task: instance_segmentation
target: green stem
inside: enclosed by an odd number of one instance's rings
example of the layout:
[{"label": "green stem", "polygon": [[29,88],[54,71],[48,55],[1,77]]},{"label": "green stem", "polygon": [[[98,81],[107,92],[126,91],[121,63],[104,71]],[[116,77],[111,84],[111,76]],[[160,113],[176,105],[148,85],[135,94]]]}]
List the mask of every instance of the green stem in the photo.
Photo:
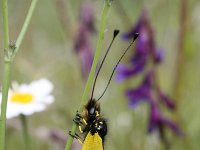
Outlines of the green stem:
[{"label": "green stem", "polygon": [[20,117],[22,125],[24,139],[25,145],[25,149],[27,150],[31,150],[31,141],[28,130],[28,124],[27,117],[24,115],[20,115]]},{"label": "green stem", "polygon": [[6,115],[7,103],[8,91],[10,83],[11,73],[11,62],[5,62],[4,67],[3,85],[2,92],[2,99],[1,110],[1,114],[0,131],[0,150],[4,150],[5,148],[5,137],[6,121]]},{"label": "green stem", "polygon": [[[100,57],[100,53],[102,46],[102,44],[104,36],[105,26],[109,9],[110,7],[110,2],[109,0],[105,0],[104,5],[102,12],[101,18],[100,31],[98,38],[98,40],[95,53],[93,62],[88,79],[82,96],[80,108],[79,106],[79,112],[82,112],[83,108],[83,105],[87,102],[88,98],[87,100],[93,81],[93,77],[94,79],[95,72],[98,62],[98,61]],[[66,150],[70,150],[73,141],[73,137],[69,136],[65,149]],[[71,133],[74,134],[77,130],[77,126],[74,122],[73,125],[71,129]]]},{"label": "green stem", "polygon": [[3,20],[3,24],[4,38],[4,46],[5,50],[8,50],[9,48],[9,34],[8,19],[8,9],[7,0],[2,0],[2,8]]},{"label": "green stem", "polygon": [[6,131],[5,133],[6,125],[6,116],[7,104],[8,92],[10,84],[11,76],[11,66],[14,58],[16,54],[17,53],[23,39],[27,29],[30,21],[37,2],[39,0],[33,0],[31,4],[30,8],[26,17],[24,24],[20,33],[17,39],[16,44],[17,45],[13,46],[9,45],[9,36],[8,17],[8,9],[7,0],[2,0],[2,6],[3,22],[4,40],[4,71],[2,89],[2,99],[1,108],[0,127],[0,150],[4,150],[5,148],[5,139]]},{"label": "green stem", "polygon": [[102,18],[101,20],[100,31],[99,35],[96,49],[94,57],[94,59],[91,69],[87,82],[85,88],[84,92],[83,92],[81,104],[79,110],[82,110],[83,105],[86,103],[93,81],[93,77],[94,79],[95,71],[98,63],[99,57],[100,59],[100,54],[102,46],[102,44],[104,37],[105,26],[107,18],[108,11],[110,7],[110,4],[105,2],[103,9],[103,12],[101,18]]},{"label": "green stem", "polygon": [[[10,79],[10,74],[11,66],[9,61],[7,62],[5,62],[4,69],[3,81],[2,96],[1,110],[0,125],[0,150],[4,150],[5,148],[5,134],[6,118],[6,114],[8,91]],[[2,0],[2,8],[3,22],[4,40],[4,49],[6,53],[9,49],[9,35],[8,18],[8,9],[7,0]]]},{"label": "green stem", "polygon": [[55,0],[56,6],[58,17],[60,21],[64,34],[65,32],[66,37],[70,37],[71,39],[74,38],[74,32],[76,27],[75,26],[74,21],[73,23],[73,18],[70,16],[72,16],[70,12],[70,8],[71,9],[69,5],[70,5],[70,1],[60,0]]},{"label": "green stem", "polygon": [[19,50],[19,48],[23,40],[28,27],[30,23],[30,21],[32,17],[34,11],[37,3],[39,1],[37,0],[32,0],[30,7],[26,16],[26,18],[22,27],[21,32],[20,32],[16,41],[15,47],[16,46],[15,50],[13,54],[12,59],[15,59],[13,58],[17,55],[16,54]]}]

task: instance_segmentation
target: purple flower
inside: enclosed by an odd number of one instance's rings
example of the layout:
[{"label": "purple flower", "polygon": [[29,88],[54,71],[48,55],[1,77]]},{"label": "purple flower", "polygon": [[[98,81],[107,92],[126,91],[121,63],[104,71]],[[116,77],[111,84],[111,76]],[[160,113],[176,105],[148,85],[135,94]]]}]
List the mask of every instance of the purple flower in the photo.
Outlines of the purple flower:
[{"label": "purple flower", "polygon": [[139,32],[140,34],[140,32],[143,27],[146,28],[145,25],[146,27],[149,23],[149,19],[148,12],[145,10],[143,10],[142,13],[139,18],[138,21],[131,30],[123,35],[123,38],[126,39],[131,39],[137,31],[138,34]]},{"label": "purple flower", "polygon": [[169,109],[174,110],[176,106],[172,99],[170,99],[170,97],[164,93],[164,92],[159,89],[158,93],[160,97],[160,99]]},{"label": "purple flower", "polygon": [[75,44],[74,48],[79,57],[81,65],[83,78],[87,78],[88,75],[90,71],[92,64],[93,60],[93,56],[92,49],[90,43],[89,36],[90,36],[86,29],[84,28],[86,27],[80,27],[79,30],[77,37],[75,40]]},{"label": "purple flower", "polygon": [[135,53],[131,59],[131,63],[129,67],[128,67],[125,65],[120,64],[117,68],[116,75],[117,82],[118,81],[122,81],[130,77],[142,72],[144,69],[146,65],[148,57],[148,51],[147,51],[143,48],[145,48],[145,43],[144,43],[142,38],[139,37],[137,41],[136,42],[136,46]]},{"label": "purple flower", "polygon": [[157,64],[161,63],[164,57],[164,54],[162,49],[156,49],[154,53],[152,54],[154,55],[153,58],[154,58],[154,62]]},{"label": "purple flower", "polygon": [[150,19],[146,10],[144,10],[138,20],[135,26],[128,32],[124,34],[123,38],[126,40],[132,39],[132,38],[136,32],[140,35],[136,41],[134,52],[133,56],[132,56],[128,65],[124,65],[120,64],[117,68],[117,73],[116,77],[117,81],[122,81],[130,77],[134,77],[134,76],[139,74],[144,76],[143,80],[139,86],[135,88],[126,90],[125,94],[129,100],[129,106],[134,109],[141,102],[146,102],[150,107],[150,114],[148,128],[148,133],[151,133],[156,130],[159,132],[161,141],[165,144],[166,148],[169,146],[168,140],[166,138],[165,132],[165,128],[169,128],[177,135],[183,135],[176,123],[169,119],[164,117],[161,110],[159,108],[162,102],[167,109],[174,110],[175,108],[175,103],[161,90],[156,77],[156,73],[157,65],[161,63],[164,57],[162,49],[156,47],[154,31],[150,23]]},{"label": "purple flower", "polygon": [[117,81],[121,81],[125,80],[125,79],[137,74],[144,70],[145,64],[144,66],[144,62],[138,62],[134,67],[130,66],[132,67],[125,66],[127,65],[120,64],[118,65],[116,73],[116,79]]},{"label": "purple flower", "polygon": [[172,121],[163,117],[161,113],[158,109],[158,106],[154,103],[151,104],[151,109],[149,123],[148,132],[151,133],[156,130],[157,130],[161,133],[163,132],[163,128],[166,127],[167,127],[172,130],[175,134],[180,136],[181,134],[182,136],[182,133],[178,126]]},{"label": "purple flower", "polygon": [[80,16],[80,25],[77,31],[77,34],[75,39],[74,48],[75,51],[79,57],[82,71],[83,78],[86,79],[87,79],[89,73],[92,65],[93,59],[93,54],[90,39],[92,34],[95,30],[94,25],[94,19],[93,12],[92,8],[90,4],[86,4],[82,6]]},{"label": "purple flower", "polygon": [[86,27],[88,31],[93,32],[97,31],[96,30],[94,24],[95,19],[94,18],[94,12],[90,3],[85,3],[81,8],[80,19],[80,23],[81,25]]},{"label": "purple flower", "polygon": [[123,35],[125,36],[123,36],[125,40],[132,38],[137,31],[140,35],[136,41],[135,52],[130,61],[130,65],[128,67],[124,65],[119,65],[117,69],[116,77],[117,81],[122,81],[130,77],[142,72],[145,68],[146,67],[148,62],[152,59],[155,64],[159,63],[161,62],[163,58],[163,54],[162,50],[157,48],[154,39],[154,34],[153,29],[151,26],[147,11],[145,10],[144,10],[141,15],[138,22],[136,24],[131,31],[128,32]]},{"label": "purple flower", "polygon": [[135,108],[139,102],[144,101],[150,102],[151,104],[152,98],[152,94],[151,96],[152,92],[151,90],[153,85],[153,84],[152,80],[153,82],[153,72],[149,72],[145,77],[141,85],[135,89],[130,89],[126,91],[126,95],[129,99],[129,106],[133,108]]}]

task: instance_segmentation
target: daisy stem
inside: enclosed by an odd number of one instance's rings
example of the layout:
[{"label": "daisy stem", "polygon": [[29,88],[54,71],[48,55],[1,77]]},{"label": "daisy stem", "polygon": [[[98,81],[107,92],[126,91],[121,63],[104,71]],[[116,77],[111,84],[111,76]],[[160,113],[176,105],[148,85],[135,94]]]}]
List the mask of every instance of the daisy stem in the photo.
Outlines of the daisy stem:
[{"label": "daisy stem", "polygon": [[27,117],[24,115],[20,115],[21,123],[22,123],[23,135],[24,139],[25,147],[26,150],[31,150],[31,139],[29,135],[28,128],[28,124]]},{"label": "daisy stem", "polygon": [[11,62],[7,61],[9,62],[5,62],[4,67],[3,83],[2,92],[2,97],[1,112],[0,129],[0,150],[4,150],[5,148],[5,137],[6,121],[6,115],[7,103],[8,91],[10,83],[11,73]]},{"label": "daisy stem", "polygon": [[10,84],[11,74],[11,68],[13,60],[20,46],[26,32],[34,10],[37,2],[39,0],[33,0],[32,2],[29,10],[22,28],[20,33],[17,39],[16,44],[12,45],[14,44],[9,43],[9,35],[8,16],[8,7],[7,0],[2,0],[2,9],[3,23],[4,39],[3,37],[4,43],[4,70],[2,88],[2,100],[1,107],[0,126],[0,150],[4,150],[5,148],[5,139],[6,131],[5,133],[6,125],[6,116],[7,104],[8,92]]},{"label": "daisy stem", "polygon": [[[2,95],[1,111],[0,124],[0,150],[4,150],[5,148],[5,135],[6,117],[6,110],[7,102],[8,92],[10,81],[11,61],[5,61],[4,68],[3,80]],[[2,10],[3,22],[4,40],[4,50],[6,53],[9,49],[9,35],[8,18],[8,9],[7,0],[2,0]]]},{"label": "daisy stem", "polygon": [[[95,73],[96,68],[98,63],[98,61],[100,57],[100,52],[101,50],[104,37],[105,26],[109,9],[111,4],[110,1],[111,0],[105,0],[104,3],[104,4],[101,17],[100,30],[98,38],[98,40],[95,53],[93,62],[89,75],[84,91],[81,99],[81,103],[78,111],[81,112],[82,112],[84,104],[87,102],[89,93],[93,82],[93,80]],[[69,136],[65,149],[66,150],[70,150],[73,141],[73,137]],[[74,122],[73,125],[71,129],[71,134],[73,134],[73,136],[76,132],[78,127],[77,126]]]}]

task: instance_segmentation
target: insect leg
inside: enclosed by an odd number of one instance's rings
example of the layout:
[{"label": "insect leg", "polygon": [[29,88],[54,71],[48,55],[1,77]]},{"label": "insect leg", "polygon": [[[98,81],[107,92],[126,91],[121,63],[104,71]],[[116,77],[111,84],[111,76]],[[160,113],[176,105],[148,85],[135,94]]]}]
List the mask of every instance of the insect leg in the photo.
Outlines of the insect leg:
[{"label": "insect leg", "polygon": [[76,133],[74,134],[71,133],[71,131],[69,131],[69,135],[78,140],[80,144],[83,144],[81,137]]},{"label": "insect leg", "polygon": [[77,110],[75,118],[73,120],[78,126],[79,127],[79,131],[82,133],[85,132],[85,127],[84,127],[81,125],[87,126],[87,123],[85,119],[80,115],[78,111]]},{"label": "insect leg", "polygon": [[84,124],[87,125],[87,123],[85,119],[83,117],[82,119]]},{"label": "insect leg", "polygon": [[82,119],[83,121],[83,118],[79,113],[77,110],[75,118],[73,120],[76,124],[80,126],[81,125],[83,124]]},{"label": "insect leg", "polygon": [[81,126],[77,126],[79,127],[79,130],[82,134],[83,132],[83,130]]}]

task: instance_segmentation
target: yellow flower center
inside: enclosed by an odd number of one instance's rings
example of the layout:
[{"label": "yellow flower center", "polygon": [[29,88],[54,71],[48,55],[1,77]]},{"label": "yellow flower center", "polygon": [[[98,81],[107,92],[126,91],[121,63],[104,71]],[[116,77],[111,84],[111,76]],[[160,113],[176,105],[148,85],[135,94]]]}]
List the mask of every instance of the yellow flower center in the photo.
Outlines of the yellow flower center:
[{"label": "yellow flower center", "polygon": [[13,95],[11,97],[11,102],[20,103],[25,104],[29,103],[33,101],[33,95],[29,93],[18,93],[17,92],[13,93]]}]

